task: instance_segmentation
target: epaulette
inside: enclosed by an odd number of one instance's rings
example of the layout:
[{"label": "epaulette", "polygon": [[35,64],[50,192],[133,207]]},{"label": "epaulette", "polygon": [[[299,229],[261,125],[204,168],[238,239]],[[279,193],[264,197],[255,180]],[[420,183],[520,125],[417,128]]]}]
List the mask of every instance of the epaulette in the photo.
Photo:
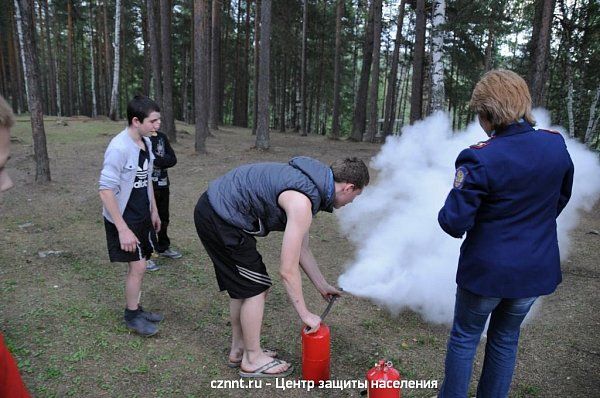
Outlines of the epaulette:
[{"label": "epaulette", "polygon": [[481,141],[477,143],[470,146],[471,149],[479,149],[483,148],[488,145],[490,140],[486,140],[488,141]]},{"label": "epaulette", "polygon": [[542,129],[541,131],[547,132],[549,133],[561,135],[561,133],[559,131],[547,129]]}]

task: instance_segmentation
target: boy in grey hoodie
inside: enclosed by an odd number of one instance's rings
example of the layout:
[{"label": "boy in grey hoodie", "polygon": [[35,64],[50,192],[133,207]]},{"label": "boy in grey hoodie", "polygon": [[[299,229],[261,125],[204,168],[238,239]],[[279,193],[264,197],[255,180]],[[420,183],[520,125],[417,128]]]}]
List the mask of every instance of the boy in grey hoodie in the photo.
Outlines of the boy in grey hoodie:
[{"label": "boy in grey hoodie", "polygon": [[127,262],[129,267],[126,278],[125,289],[126,306],[124,316],[126,326],[144,336],[151,336],[158,332],[158,322],[163,320],[163,315],[144,311],[139,304],[142,283],[147,261],[156,247],[156,232],[160,230],[161,223],[154,198],[153,185],[150,180],[154,156],[152,152],[152,145],[149,136],[160,127],[160,109],[155,102],[145,96],[136,96],[128,104],[127,111],[128,127],[112,139],[105,153],[104,162],[99,181],[99,192],[103,205],[103,211],[110,262]]}]

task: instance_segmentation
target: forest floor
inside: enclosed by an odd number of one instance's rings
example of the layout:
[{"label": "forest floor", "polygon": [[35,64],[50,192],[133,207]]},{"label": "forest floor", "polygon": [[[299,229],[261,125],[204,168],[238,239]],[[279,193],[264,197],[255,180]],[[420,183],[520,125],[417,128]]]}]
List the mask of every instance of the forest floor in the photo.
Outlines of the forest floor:
[{"label": "forest floor", "polygon": [[[286,161],[294,155],[309,155],[327,162],[349,154],[367,160],[377,153],[381,145],[328,140],[321,136],[300,137],[296,134],[272,132],[270,151],[252,150],[254,140],[248,129],[223,127],[207,140],[208,154],[194,154],[193,126],[178,124],[178,141],[174,146],[180,163],[171,170],[171,234],[173,245],[185,254],[178,260],[159,260],[162,270],[145,275],[142,300],[146,308],[161,311],[166,317],[156,337],[142,338],[129,332],[122,323],[125,265],[108,261],[97,182],[106,145],[112,136],[122,130],[123,123],[83,118],[69,118],[67,127],[57,123],[55,118],[46,118],[46,131],[53,182],[41,186],[34,182],[35,170],[29,120],[20,117],[13,131],[12,157],[7,168],[18,186],[0,197],[0,329],[18,362],[26,385],[35,397],[359,397],[362,391],[355,388],[306,391],[300,388],[282,389],[274,385],[251,389],[212,389],[210,381],[239,379],[237,371],[226,367],[229,333],[227,295],[218,292],[212,266],[197,237],[192,218],[194,205],[209,181],[236,166],[256,161]],[[523,329],[511,397],[597,397],[600,384],[600,303],[600,236],[589,232],[600,229],[600,204],[583,217],[572,235],[574,242],[570,259],[563,264],[564,280],[556,292],[545,299],[538,316]],[[346,295],[335,305],[327,321],[332,331],[332,380],[363,380],[368,369],[380,358],[390,359],[405,379],[442,381],[448,326],[426,324],[416,313],[406,311],[394,316],[369,301]],[[263,331],[264,346],[277,349],[281,357],[297,365],[290,381],[301,377],[300,321],[288,302],[277,271],[281,234],[274,233],[258,243],[275,283],[267,302]],[[311,232],[311,246],[326,278],[334,284],[355,249],[340,233],[335,215],[323,213],[315,219]],[[308,280],[304,279],[304,291],[309,308],[319,314],[325,305]],[[402,397],[431,397],[436,389],[404,389]],[[478,350],[471,396],[482,364],[482,349]]]}]

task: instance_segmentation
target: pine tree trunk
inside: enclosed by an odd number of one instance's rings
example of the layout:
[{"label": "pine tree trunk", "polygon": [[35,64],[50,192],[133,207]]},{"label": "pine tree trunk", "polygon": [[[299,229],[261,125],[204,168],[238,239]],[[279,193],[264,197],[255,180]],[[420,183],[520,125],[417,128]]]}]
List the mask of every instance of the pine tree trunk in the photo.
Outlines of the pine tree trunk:
[{"label": "pine tree trunk", "polygon": [[395,122],[395,113],[397,94],[397,80],[399,57],[399,51],[402,39],[402,31],[405,7],[406,0],[402,0],[399,8],[393,54],[392,57],[391,67],[388,80],[388,86],[386,95],[384,119],[383,130],[382,132],[384,137],[392,134]]},{"label": "pine tree trunk", "polygon": [[142,33],[143,47],[143,59],[144,64],[143,68],[144,70],[142,78],[142,90],[143,94],[149,97],[151,96],[150,92],[152,76],[152,67],[150,49],[149,37],[148,14],[146,2],[144,2],[141,8]]},{"label": "pine tree trunk", "polygon": [[51,178],[43,119],[43,114],[41,92],[39,85],[39,66],[37,57],[36,46],[35,27],[33,21],[33,14],[28,0],[15,0],[17,10],[21,16],[21,29],[24,37],[26,70],[26,78],[28,81],[28,98],[29,108],[31,115],[31,121],[34,151],[34,156],[36,164],[36,173],[35,180],[39,182],[49,182]]},{"label": "pine tree trunk", "polygon": [[270,74],[270,47],[271,25],[271,0],[263,0],[261,6],[261,28],[260,51],[260,65],[258,91],[259,95],[257,124],[256,141],[256,148],[265,150],[269,148],[270,144],[269,131],[269,122],[270,118],[269,107],[269,98],[270,90],[269,86]]},{"label": "pine tree trunk", "polygon": [[177,142],[177,136],[175,126],[173,107],[173,66],[171,48],[172,44],[171,31],[171,23],[172,7],[171,0],[160,0],[161,28],[161,50],[163,83],[163,88],[162,92],[163,98],[163,102],[161,110],[161,118],[162,120],[161,129],[168,137],[171,143]]},{"label": "pine tree trunk", "polygon": [[93,0],[90,2],[89,13],[89,20],[90,40],[89,44],[90,48],[90,73],[91,79],[90,86],[91,84],[92,106],[91,113],[93,118],[97,117],[97,104],[96,89],[95,78],[96,80],[94,61],[94,44],[93,15]]},{"label": "pine tree trunk", "polygon": [[567,95],[567,111],[569,131],[569,136],[574,139],[575,135],[574,116],[573,111],[573,84],[572,69],[569,60],[567,60],[567,82],[568,80],[567,87],[568,92]]},{"label": "pine tree trunk", "polygon": [[424,0],[416,0],[416,13],[415,36],[415,42],[413,60],[412,88],[411,97],[410,122],[412,124],[416,121],[422,118],[423,96],[423,72],[424,62],[425,40],[425,11]]},{"label": "pine tree trunk", "polygon": [[253,123],[252,134],[256,135],[257,122],[258,110],[258,92],[259,70],[260,48],[259,49],[260,39],[260,30],[261,8],[261,0],[256,0],[256,6],[254,28],[255,28],[254,41],[254,57],[253,61],[254,65],[254,79],[253,94],[254,98],[253,105]]},{"label": "pine tree trunk", "polygon": [[117,100],[119,84],[120,60],[120,32],[121,10],[121,0],[116,0],[115,17],[115,33],[113,49],[114,47],[114,59],[113,80],[110,105],[109,116],[111,120],[116,121],[118,117],[118,105]]},{"label": "pine tree trunk", "polygon": [[45,32],[46,30],[45,38],[46,52],[48,55],[48,80],[49,102],[48,106],[49,114],[53,115],[57,114],[56,86],[57,82],[56,77],[56,65],[53,51],[52,50],[51,41],[50,26],[51,20],[48,9],[48,0],[43,0],[42,5],[45,17]]},{"label": "pine tree trunk", "polygon": [[219,112],[219,104],[220,100],[219,96],[220,80],[220,46],[221,34],[220,30],[221,18],[221,9],[222,7],[221,0],[213,0],[212,5],[212,31],[211,38],[212,42],[211,49],[211,74],[210,95],[209,118],[209,128],[212,130],[218,130]]},{"label": "pine tree trunk", "polygon": [[444,31],[443,26],[445,23],[445,0],[434,0],[433,21],[432,53],[431,98],[431,112],[443,111],[445,106],[444,71],[443,59]]},{"label": "pine tree trunk", "polygon": [[380,58],[381,36],[382,26],[381,22],[382,16],[382,0],[373,0],[374,14],[373,22],[374,28],[373,55],[371,73],[371,80],[369,90],[369,97],[368,112],[369,118],[366,133],[363,137],[363,141],[368,142],[373,142],[377,133],[378,125],[378,105]]},{"label": "pine tree trunk", "polygon": [[210,94],[208,90],[207,80],[209,67],[206,55],[208,48],[208,39],[207,35],[208,29],[208,0],[194,0],[194,85],[195,89],[194,93],[195,113],[195,151],[198,153],[206,153],[206,139],[209,135],[208,122],[208,104]]},{"label": "pine tree trunk", "polygon": [[529,82],[533,106],[543,106],[545,102],[545,87],[549,57],[552,22],[555,0],[537,0],[536,5],[538,12],[535,14],[540,17],[534,21],[534,35],[532,35],[532,41],[530,44],[532,51],[532,55],[529,76]]},{"label": "pine tree trunk", "polygon": [[371,68],[373,52],[373,38],[374,34],[373,25],[373,3],[371,3],[365,34],[365,39],[363,47],[363,60],[362,64],[358,90],[356,96],[354,113],[353,118],[353,126],[350,140],[355,141],[361,141],[366,128],[367,106],[367,97],[368,93],[369,79]]},{"label": "pine tree trunk", "polygon": [[306,125],[307,121],[306,96],[306,89],[307,83],[306,79],[307,65],[307,37],[308,15],[308,0],[303,0],[303,14],[302,37],[301,71],[301,86],[300,91],[301,99],[300,122],[301,127],[300,130],[300,136],[306,136],[308,131]]},{"label": "pine tree trunk", "polygon": [[146,0],[149,42],[150,48],[150,53],[153,85],[154,91],[154,99],[162,109],[163,105],[162,83],[161,70],[161,62],[162,64],[161,51],[159,41],[159,31],[160,33],[159,25],[156,18],[156,11],[155,0]]},{"label": "pine tree trunk", "polygon": [[335,140],[339,139],[340,133],[340,111],[341,71],[341,59],[342,25],[342,21],[345,5],[343,0],[337,0],[336,15],[336,27],[334,63],[334,91],[332,124],[331,139]]}]

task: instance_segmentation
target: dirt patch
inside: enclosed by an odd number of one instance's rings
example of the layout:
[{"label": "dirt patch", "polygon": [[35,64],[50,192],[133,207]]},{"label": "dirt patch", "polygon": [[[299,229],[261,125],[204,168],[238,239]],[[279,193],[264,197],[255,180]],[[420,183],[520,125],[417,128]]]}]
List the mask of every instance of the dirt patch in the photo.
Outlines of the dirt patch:
[{"label": "dirt patch", "polygon": [[[319,136],[302,137],[272,132],[270,151],[253,150],[254,139],[249,130],[226,126],[207,141],[208,155],[194,154],[193,126],[178,124],[177,129],[186,131],[174,145],[180,163],[169,172],[172,178],[171,233],[174,245],[185,254],[181,260],[160,260],[162,270],[145,276],[143,298],[146,307],[162,311],[167,316],[157,337],[144,339],[129,333],[121,324],[125,265],[108,263],[97,184],[103,153],[110,138],[123,128],[123,123],[105,120],[69,118],[67,127],[49,121],[46,125],[53,182],[45,185],[35,185],[29,124],[22,118],[14,129],[13,156],[8,167],[18,186],[0,199],[0,315],[2,331],[18,360],[25,382],[36,397],[79,396],[252,397],[360,396],[360,389],[328,390],[277,389],[275,384],[258,389],[213,389],[210,382],[219,379],[238,380],[237,372],[225,366],[229,337],[227,296],[217,292],[212,266],[196,235],[192,218],[193,207],[210,180],[243,163],[262,161],[286,161],[294,155],[310,155],[326,162],[349,154],[367,160],[380,150],[377,144],[331,141]],[[587,232],[600,229],[600,206],[595,207],[572,233],[574,245],[570,259],[563,266],[565,279],[556,293],[546,298],[536,319],[523,330],[511,397],[596,397],[600,376],[600,317],[598,309],[600,236]],[[391,359],[406,379],[441,381],[448,327],[425,324],[418,315],[407,311],[395,317],[368,301],[346,295],[334,308],[327,320],[332,330],[332,378],[339,380],[360,380],[378,358]],[[267,265],[276,282],[268,298],[263,334],[265,346],[277,348],[281,356],[297,365],[292,379],[300,377],[300,321],[287,301],[285,290],[276,277],[281,233],[258,241]],[[319,214],[311,231],[312,249],[326,277],[334,282],[355,250],[339,232],[335,215]],[[304,279],[305,294],[309,307],[318,314],[325,306],[308,280]],[[403,397],[429,397],[436,393],[431,389],[403,390]],[[482,352],[478,353],[474,374],[478,376],[482,363]],[[40,258],[39,252],[60,252]]]}]

